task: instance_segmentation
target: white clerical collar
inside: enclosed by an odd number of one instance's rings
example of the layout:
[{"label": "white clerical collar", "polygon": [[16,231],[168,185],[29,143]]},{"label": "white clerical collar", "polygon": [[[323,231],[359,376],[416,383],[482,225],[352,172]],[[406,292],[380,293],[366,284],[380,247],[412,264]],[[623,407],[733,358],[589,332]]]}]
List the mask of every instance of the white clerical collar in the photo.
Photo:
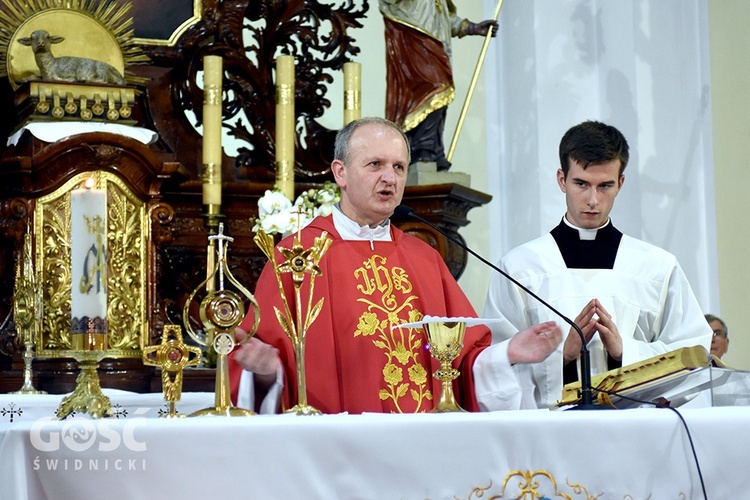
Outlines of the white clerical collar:
[{"label": "white clerical collar", "polygon": [[366,226],[361,226],[343,213],[337,203],[332,212],[334,225],[341,238],[345,240],[370,241],[370,247],[374,250],[374,241],[392,241],[390,229],[390,220],[386,219],[383,223],[373,228]]},{"label": "white clerical collar", "polygon": [[578,231],[580,240],[595,240],[598,230],[606,227],[609,223],[609,218],[606,223],[599,227],[598,228],[590,229],[579,228],[568,221],[566,216],[564,216],[563,220],[567,226]]}]

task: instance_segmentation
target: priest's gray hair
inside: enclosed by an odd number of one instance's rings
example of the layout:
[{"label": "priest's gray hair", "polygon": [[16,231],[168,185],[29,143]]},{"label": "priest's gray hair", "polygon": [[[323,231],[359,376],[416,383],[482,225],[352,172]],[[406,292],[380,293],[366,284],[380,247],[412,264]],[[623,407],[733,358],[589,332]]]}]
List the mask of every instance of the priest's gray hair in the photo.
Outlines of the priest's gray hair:
[{"label": "priest's gray hair", "polygon": [[348,166],[349,156],[349,145],[352,135],[359,127],[371,124],[380,125],[397,131],[402,137],[405,143],[407,151],[407,165],[411,163],[410,146],[408,138],[402,129],[392,121],[378,117],[366,117],[351,122],[339,131],[336,136],[334,148],[334,160],[339,160]]}]

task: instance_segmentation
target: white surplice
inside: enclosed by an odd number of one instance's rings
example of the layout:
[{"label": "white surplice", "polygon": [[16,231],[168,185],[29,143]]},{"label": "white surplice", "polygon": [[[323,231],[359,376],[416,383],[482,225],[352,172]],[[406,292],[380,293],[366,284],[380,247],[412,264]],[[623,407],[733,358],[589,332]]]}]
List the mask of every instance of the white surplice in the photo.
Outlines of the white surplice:
[{"label": "white surplice", "polygon": [[[662,249],[626,235],[622,236],[613,269],[568,269],[552,235],[548,233],[510,251],[500,262],[500,267],[573,321],[590,299],[597,298],[616,324],[623,343],[622,366],[679,348],[700,345],[709,348],[712,334],[687,280],[674,255]],[[549,320],[557,321],[566,336],[570,328],[560,317],[497,272],[491,278],[483,317],[492,318],[499,317],[507,320],[492,326],[494,343],[505,341],[522,328]],[[553,405],[562,397],[562,344],[543,363],[513,367],[525,387],[534,391],[534,398],[539,408]],[[607,370],[607,354],[597,332],[588,344],[593,375]]]}]

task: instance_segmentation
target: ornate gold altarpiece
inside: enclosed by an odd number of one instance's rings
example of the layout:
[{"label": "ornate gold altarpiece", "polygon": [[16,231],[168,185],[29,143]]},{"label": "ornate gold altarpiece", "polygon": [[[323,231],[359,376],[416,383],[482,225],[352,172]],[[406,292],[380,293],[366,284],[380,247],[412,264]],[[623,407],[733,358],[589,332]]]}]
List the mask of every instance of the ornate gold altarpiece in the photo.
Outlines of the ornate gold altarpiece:
[{"label": "ornate gold altarpiece", "polygon": [[[0,0],[0,25],[0,69],[12,66],[8,55],[32,53],[7,44],[28,33],[15,33],[28,19],[52,33],[60,24],[42,23],[35,9],[59,10],[47,16],[94,18],[95,29],[116,27],[115,39],[124,49],[125,92],[112,92],[129,100],[128,123],[158,133],[157,141],[148,145],[123,135],[99,131],[73,135],[48,143],[25,131],[14,145],[6,145],[7,138],[30,120],[41,95],[54,105],[54,94],[37,82],[19,83],[0,76],[0,102],[6,111],[0,115],[0,371],[0,392],[17,390],[23,379],[22,343],[15,329],[12,316],[14,272],[29,222],[34,232],[35,264],[44,294],[43,325],[34,362],[35,387],[55,394],[73,390],[77,368],[74,360],[55,355],[65,344],[70,298],[65,267],[69,261],[68,230],[64,222],[71,192],[84,178],[93,175],[106,191],[110,211],[118,207],[121,218],[109,221],[117,241],[109,241],[113,252],[110,270],[117,276],[107,288],[114,300],[107,308],[111,326],[110,351],[99,367],[102,386],[145,392],[160,390],[160,376],[141,362],[141,348],[160,344],[164,325],[183,323],[183,306],[190,292],[205,279],[207,230],[202,212],[202,140],[194,125],[202,123],[201,63],[205,55],[221,55],[224,61],[223,127],[243,145],[235,157],[222,156],[222,217],[227,233],[235,238],[228,264],[236,277],[252,291],[266,258],[252,240],[252,217],[257,216],[257,201],[275,180],[273,60],[280,52],[296,55],[297,83],[294,96],[297,122],[294,167],[297,193],[331,179],[329,170],[336,130],[325,127],[318,121],[330,104],[327,87],[332,74],[357,57],[356,30],[370,7],[368,0],[347,0],[334,8],[321,1],[161,0],[157,9],[150,0],[134,0],[128,15],[135,21],[128,35],[111,13],[130,2],[121,1],[101,20],[96,0],[42,1]],[[455,184],[407,187],[403,203],[461,240],[458,230],[468,223],[467,211],[490,201],[489,195]],[[423,239],[439,250],[456,278],[466,266],[467,254],[433,229],[417,221],[393,221],[403,229]],[[211,373],[195,371],[185,379],[184,390],[212,390],[215,381]],[[72,98],[77,109],[63,119],[81,122],[81,96],[93,90],[84,82]],[[81,34],[87,47],[86,29],[63,33],[67,40]],[[69,92],[59,93],[64,110]],[[54,54],[64,55],[61,44],[53,47]],[[113,109],[121,110],[123,102],[114,102]],[[167,12],[172,22],[163,22]]]}]

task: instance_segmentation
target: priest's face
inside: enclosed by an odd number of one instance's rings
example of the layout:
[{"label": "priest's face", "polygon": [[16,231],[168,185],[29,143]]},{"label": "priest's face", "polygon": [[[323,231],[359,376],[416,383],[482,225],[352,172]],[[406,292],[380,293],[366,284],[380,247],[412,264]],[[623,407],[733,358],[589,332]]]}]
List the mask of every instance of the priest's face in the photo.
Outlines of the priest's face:
[{"label": "priest's face", "polygon": [[590,164],[584,169],[582,164],[573,160],[569,160],[569,169],[566,177],[561,168],[557,174],[559,187],[565,193],[567,209],[566,216],[567,220],[575,226],[584,229],[595,229],[607,223],[616,197],[624,182],[624,175],[620,174],[621,161],[618,159],[596,164]]},{"label": "priest's face", "polygon": [[408,161],[408,151],[405,141],[398,131],[387,126],[379,124],[365,124],[356,129],[350,138],[346,163],[336,159],[332,164],[332,170],[337,183],[341,189],[341,201],[340,206],[344,214],[354,221],[361,225],[375,226],[391,216],[402,199],[407,175]]}]

